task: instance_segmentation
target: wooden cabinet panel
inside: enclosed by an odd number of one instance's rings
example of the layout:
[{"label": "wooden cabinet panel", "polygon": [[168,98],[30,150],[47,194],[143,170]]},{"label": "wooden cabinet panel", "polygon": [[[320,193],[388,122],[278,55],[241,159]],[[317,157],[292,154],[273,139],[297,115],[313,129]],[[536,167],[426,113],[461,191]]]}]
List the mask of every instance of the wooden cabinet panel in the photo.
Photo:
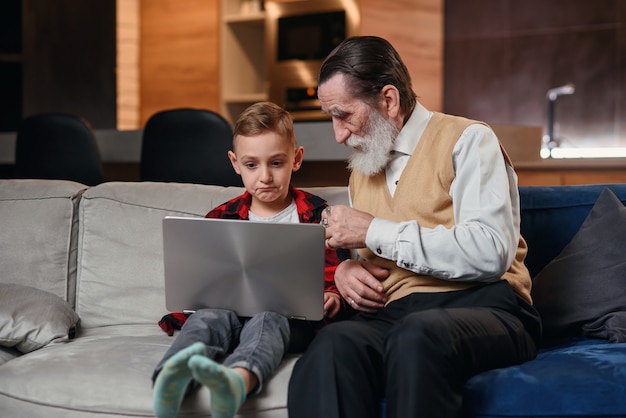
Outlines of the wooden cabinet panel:
[{"label": "wooden cabinet panel", "polygon": [[116,69],[117,77],[117,130],[133,130],[139,128],[140,93],[139,87],[140,19],[140,0],[116,0],[116,9],[117,20],[116,24],[117,36],[117,65]]},{"label": "wooden cabinet panel", "polygon": [[622,183],[626,183],[626,168],[621,170],[602,170],[586,171],[588,170],[580,171],[570,171],[563,173],[563,185],[595,184]]},{"label": "wooden cabinet panel", "polygon": [[518,175],[518,184],[521,186],[553,186],[562,184],[562,177],[560,173],[556,171],[530,171],[516,170]]},{"label": "wooden cabinet panel", "polygon": [[219,0],[159,0],[159,1],[141,1],[140,90],[140,119],[142,127],[150,116],[160,110],[178,107],[196,107],[219,111],[219,76],[218,67],[219,45]]},{"label": "wooden cabinet panel", "polygon": [[443,0],[397,0],[393,1],[383,0],[361,0],[361,25],[360,34],[381,36],[391,42],[401,55],[410,72],[414,90],[422,104],[432,111],[442,111],[443,105],[443,44],[444,40],[443,21]]},{"label": "wooden cabinet panel", "polygon": [[622,168],[609,169],[597,168],[583,168],[541,170],[542,169],[516,169],[518,176],[518,183],[522,186],[546,186],[569,185],[596,184],[621,183],[626,183],[626,167]]}]

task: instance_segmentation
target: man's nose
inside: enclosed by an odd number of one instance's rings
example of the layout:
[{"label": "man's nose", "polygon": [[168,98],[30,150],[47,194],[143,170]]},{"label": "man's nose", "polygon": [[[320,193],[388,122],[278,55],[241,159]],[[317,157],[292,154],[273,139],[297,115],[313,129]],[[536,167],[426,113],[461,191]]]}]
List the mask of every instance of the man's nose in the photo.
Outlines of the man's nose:
[{"label": "man's nose", "polygon": [[342,144],[350,137],[351,133],[347,127],[342,121],[338,120],[333,120],[333,128],[335,139],[337,143]]}]

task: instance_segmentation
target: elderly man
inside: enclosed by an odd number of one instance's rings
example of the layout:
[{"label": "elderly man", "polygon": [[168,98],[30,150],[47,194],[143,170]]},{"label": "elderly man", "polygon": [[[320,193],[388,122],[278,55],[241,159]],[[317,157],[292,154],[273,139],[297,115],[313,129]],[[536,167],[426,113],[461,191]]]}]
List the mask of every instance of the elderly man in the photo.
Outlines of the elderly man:
[{"label": "elderly man", "polygon": [[365,36],[346,39],[328,56],[320,69],[318,95],[323,111],[331,116],[336,141],[355,149],[348,163],[352,171],[349,188],[352,207],[334,206],[323,215],[327,247],[357,249],[360,258],[341,262],[334,277],[339,291],[356,312],[352,318],[323,328],[293,370],[289,391],[288,409],[292,418],[379,417],[383,398],[387,418],[456,417],[461,415],[463,387],[468,378],[481,371],[520,363],[535,358],[541,323],[530,298],[531,279],[524,263],[526,244],[520,234],[520,215],[517,177],[509,159],[492,130],[483,123],[427,110],[417,101],[407,68],[390,43],[379,37]]}]

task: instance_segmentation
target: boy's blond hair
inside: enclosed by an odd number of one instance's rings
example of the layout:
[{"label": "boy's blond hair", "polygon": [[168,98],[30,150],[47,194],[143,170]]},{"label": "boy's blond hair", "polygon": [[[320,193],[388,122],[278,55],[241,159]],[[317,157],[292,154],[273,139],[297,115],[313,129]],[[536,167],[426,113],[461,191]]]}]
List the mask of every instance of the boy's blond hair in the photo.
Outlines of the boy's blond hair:
[{"label": "boy's blond hair", "polygon": [[298,147],[293,125],[293,119],[290,113],[274,103],[270,102],[259,102],[250,106],[242,112],[235,123],[233,141],[233,148],[235,148],[237,137],[242,136],[249,137],[259,135],[266,131],[273,131],[291,142],[294,148]]}]

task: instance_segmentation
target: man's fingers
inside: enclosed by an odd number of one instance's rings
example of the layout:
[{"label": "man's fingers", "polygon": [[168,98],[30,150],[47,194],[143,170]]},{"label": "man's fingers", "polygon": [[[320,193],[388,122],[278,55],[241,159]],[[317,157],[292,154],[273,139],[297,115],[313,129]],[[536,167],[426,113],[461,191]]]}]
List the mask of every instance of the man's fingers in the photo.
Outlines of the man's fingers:
[{"label": "man's fingers", "polygon": [[372,277],[364,277],[362,278],[358,278],[358,283],[352,289],[354,293],[352,297],[356,305],[368,308],[379,308],[383,306],[386,301],[386,295],[380,291],[378,291],[376,287],[372,287],[372,285],[376,286],[380,286],[380,283]]},{"label": "man's fingers", "polygon": [[364,284],[382,294],[384,289],[383,284],[382,286],[381,281],[385,280],[389,275],[389,271],[381,267],[377,266],[370,262],[364,262],[363,265],[369,275],[364,275],[359,278]]}]

